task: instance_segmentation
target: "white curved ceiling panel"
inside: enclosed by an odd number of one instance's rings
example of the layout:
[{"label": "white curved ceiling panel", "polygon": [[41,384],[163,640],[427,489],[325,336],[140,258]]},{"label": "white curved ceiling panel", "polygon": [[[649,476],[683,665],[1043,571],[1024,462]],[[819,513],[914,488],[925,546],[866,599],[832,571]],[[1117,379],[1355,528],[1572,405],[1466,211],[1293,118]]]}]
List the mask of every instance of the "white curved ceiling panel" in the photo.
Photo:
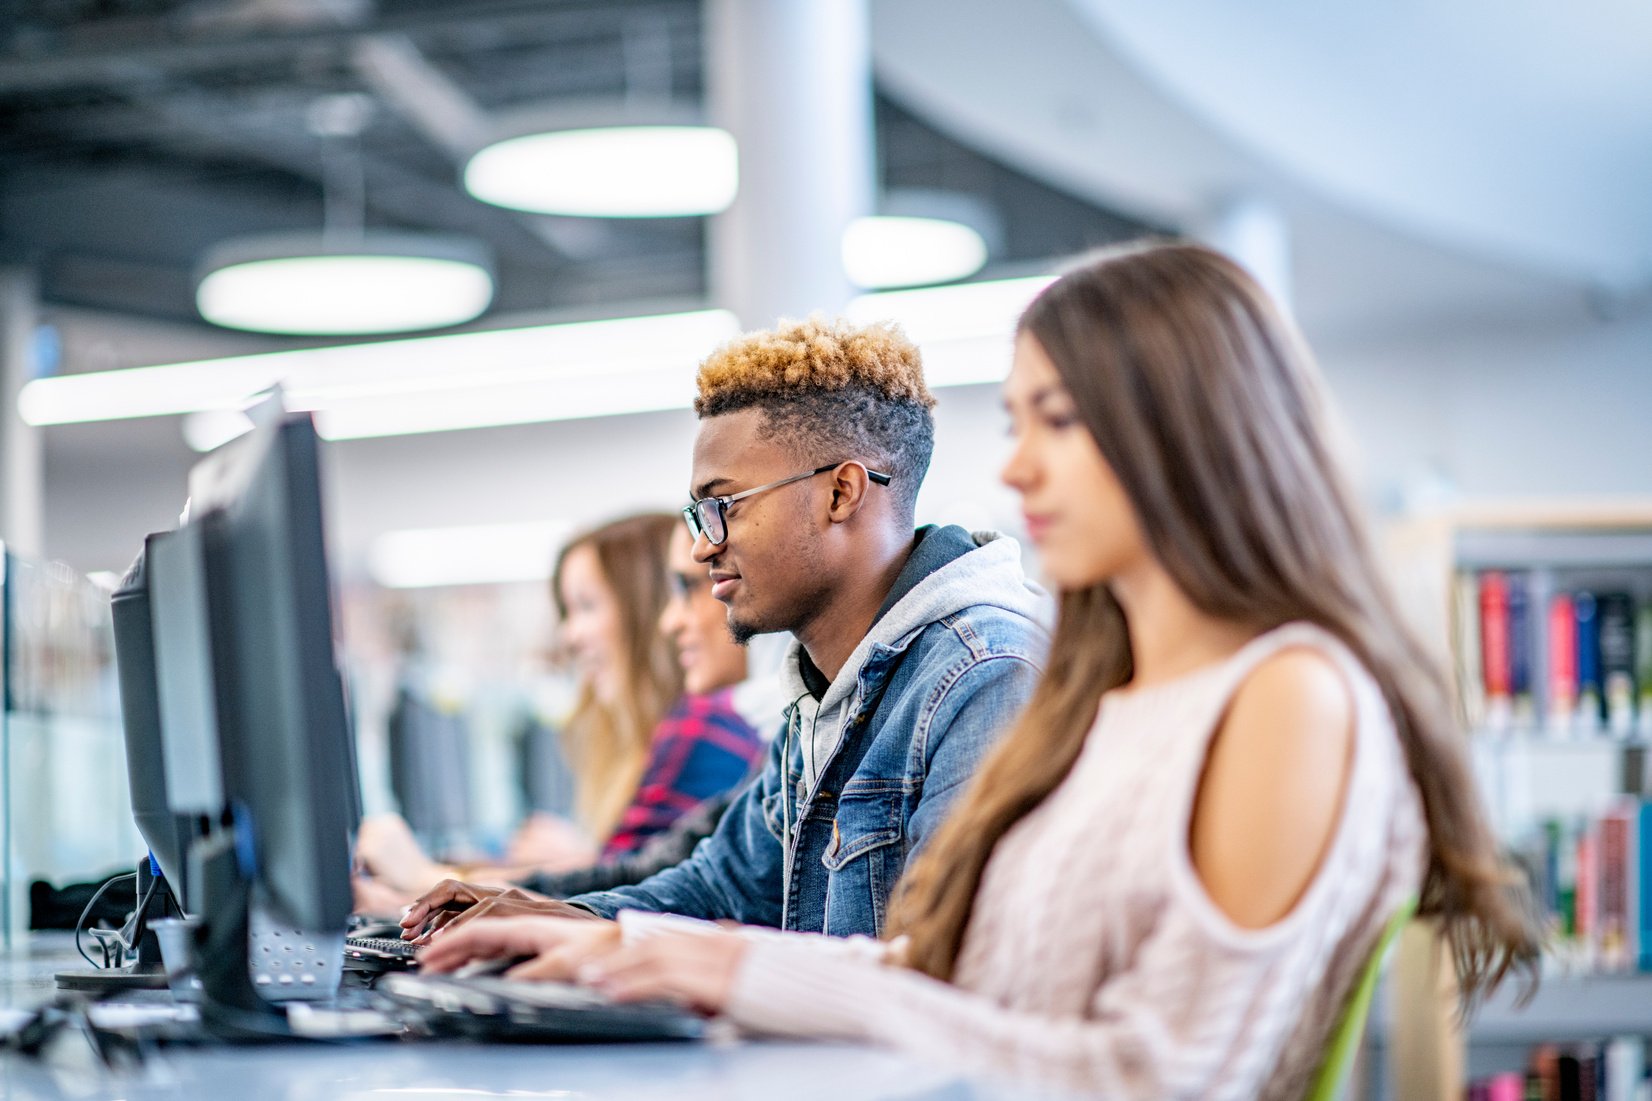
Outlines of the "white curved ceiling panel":
[{"label": "white curved ceiling panel", "polygon": [[1407,232],[1561,275],[1626,284],[1652,279],[1652,6],[1638,0],[1579,0],[1564,4],[1494,0],[1405,0],[1367,5],[1314,4],[1296,0],[1189,0],[1149,5],[1132,0],[1067,0],[1076,14],[1150,81],[1233,140],[1329,198]]}]

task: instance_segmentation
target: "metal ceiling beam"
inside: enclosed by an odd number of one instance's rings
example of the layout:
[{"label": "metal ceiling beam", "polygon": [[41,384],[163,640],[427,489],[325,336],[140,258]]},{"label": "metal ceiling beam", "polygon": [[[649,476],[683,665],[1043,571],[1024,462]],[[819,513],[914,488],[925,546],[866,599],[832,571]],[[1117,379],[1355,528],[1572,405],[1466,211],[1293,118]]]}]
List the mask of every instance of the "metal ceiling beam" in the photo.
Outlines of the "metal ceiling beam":
[{"label": "metal ceiling beam", "polygon": [[568,36],[598,24],[607,29],[640,12],[668,12],[684,8],[680,0],[579,0],[479,0],[418,12],[381,12],[359,26],[325,24],[276,32],[185,40],[128,41],[80,48],[70,45],[44,53],[32,48],[27,56],[0,55],[0,94],[65,87],[118,85],[158,72],[177,74],[228,65],[242,65],[286,57],[303,48],[319,46],[347,50],[364,35],[433,33],[471,31],[484,26],[507,30],[528,26]]},{"label": "metal ceiling beam", "polygon": [[[68,129],[73,136],[127,144],[138,134],[147,146],[186,155],[207,156],[271,168],[320,185],[323,165],[314,142],[268,128],[247,129],[244,122],[207,97],[185,97],[173,91],[164,103],[98,110],[95,123],[86,115]],[[498,253],[535,266],[558,265],[562,259],[545,241],[525,232],[511,213],[470,199],[457,188],[363,151],[368,206],[384,216],[409,225],[477,235],[488,241]]]}]

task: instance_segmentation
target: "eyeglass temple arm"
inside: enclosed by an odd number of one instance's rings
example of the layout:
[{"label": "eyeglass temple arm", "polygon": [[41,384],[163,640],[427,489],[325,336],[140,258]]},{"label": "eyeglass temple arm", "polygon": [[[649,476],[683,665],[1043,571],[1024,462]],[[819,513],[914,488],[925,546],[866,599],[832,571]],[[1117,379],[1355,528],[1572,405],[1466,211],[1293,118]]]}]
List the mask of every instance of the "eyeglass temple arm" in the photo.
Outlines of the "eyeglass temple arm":
[{"label": "eyeglass temple arm", "polygon": [[[862,466],[871,481],[879,485],[886,486],[890,484],[892,476],[888,474],[873,470],[864,464],[854,460],[846,460]],[[843,463],[831,463],[818,468],[811,473],[815,475],[835,468]]]}]

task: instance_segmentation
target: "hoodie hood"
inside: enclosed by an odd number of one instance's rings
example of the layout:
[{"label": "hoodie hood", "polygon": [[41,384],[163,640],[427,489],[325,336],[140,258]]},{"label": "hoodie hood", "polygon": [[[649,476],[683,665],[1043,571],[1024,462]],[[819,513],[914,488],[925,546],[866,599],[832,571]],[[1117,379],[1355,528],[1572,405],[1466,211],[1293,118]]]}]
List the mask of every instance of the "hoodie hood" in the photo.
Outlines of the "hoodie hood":
[{"label": "hoodie hood", "polygon": [[995,607],[1043,624],[1050,622],[1054,605],[1047,593],[1027,577],[1021,565],[1020,545],[1013,539],[991,531],[969,533],[975,548],[928,574],[883,615],[856,647],[817,704],[803,680],[799,664],[802,646],[794,640],[781,669],[789,699],[795,702],[794,726],[801,722],[805,781],[810,788],[840,739],[841,727],[863,668],[876,649],[901,651],[930,624],[970,608]]}]

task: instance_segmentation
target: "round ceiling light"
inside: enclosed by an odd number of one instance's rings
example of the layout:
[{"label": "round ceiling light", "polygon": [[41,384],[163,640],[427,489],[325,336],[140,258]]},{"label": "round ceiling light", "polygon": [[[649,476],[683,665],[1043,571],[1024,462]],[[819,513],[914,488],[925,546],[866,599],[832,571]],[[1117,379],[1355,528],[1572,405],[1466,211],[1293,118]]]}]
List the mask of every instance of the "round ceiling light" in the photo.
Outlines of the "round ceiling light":
[{"label": "round ceiling light", "polygon": [[432,329],[461,323],[479,316],[493,300],[493,280],[485,251],[467,240],[412,234],[387,234],[368,231],[342,241],[313,234],[285,234],[236,239],[217,246],[204,258],[197,284],[197,308],[205,320],[228,328],[293,335],[359,335]]},{"label": "round ceiling light", "polygon": [[681,108],[667,104],[648,108],[595,105],[554,114],[521,115],[504,129],[505,136],[474,153],[464,171],[464,186],[473,197],[492,204],[537,213],[593,217],[636,218],[708,215],[729,207],[738,191],[738,150],[729,132],[701,124]]},{"label": "round ceiling light", "polygon": [[857,218],[846,229],[841,243],[844,269],[851,282],[867,290],[917,286],[960,280],[982,269],[988,257],[988,247],[981,233],[965,223],[941,218],[885,215]]}]

